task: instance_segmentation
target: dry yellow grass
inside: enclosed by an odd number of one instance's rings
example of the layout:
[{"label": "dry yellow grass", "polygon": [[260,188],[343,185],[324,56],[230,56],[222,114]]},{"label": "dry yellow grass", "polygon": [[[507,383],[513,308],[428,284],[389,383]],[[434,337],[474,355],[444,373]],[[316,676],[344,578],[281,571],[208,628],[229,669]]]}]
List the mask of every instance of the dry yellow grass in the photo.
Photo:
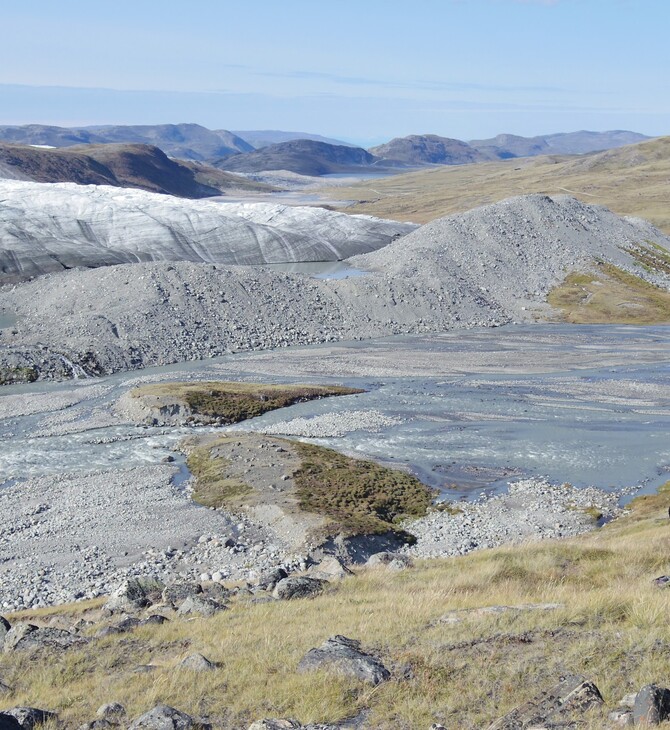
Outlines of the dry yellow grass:
[{"label": "dry yellow grass", "polygon": [[549,304],[560,312],[559,318],[564,321],[579,324],[590,324],[613,323],[642,325],[649,324],[662,324],[670,322],[670,292],[661,289],[610,264],[600,265],[598,274],[584,274],[576,272],[569,275],[562,284],[550,292],[547,299]]},{"label": "dry yellow grass", "polygon": [[664,231],[670,234],[670,136],[586,156],[545,156],[471,165],[448,166],[361,183],[350,187],[326,188],[329,199],[361,201],[345,210],[351,213],[367,213],[397,220],[421,223],[514,196],[534,193],[555,194],[569,194],[587,203],[604,205],[620,215],[634,215],[648,219]]},{"label": "dry yellow grass", "polygon": [[[252,605],[238,600],[230,610],[210,619],[180,620],[97,641],[84,651],[68,651],[45,661],[22,655],[4,655],[2,674],[16,693],[0,700],[0,708],[25,703],[59,711],[69,728],[91,717],[102,702],[121,701],[134,717],[161,700],[192,714],[209,714],[217,727],[246,728],[251,720],[266,716],[295,717],[303,721],[334,721],[369,707],[368,728],[424,730],[437,720],[452,728],[479,729],[569,671],[582,673],[595,681],[611,708],[624,695],[651,681],[670,685],[670,624],[670,590],[656,589],[651,579],[670,570],[670,482],[658,495],[637,500],[633,512],[601,530],[580,538],[479,552],[457,559],[427,561],[405,572],[362,571],[313,600]],[[394,673],[394,680],[375,688],[328,674],[296,674],[296,665],[306,651],[336,633],[359,639],[378,652]],[[471,614],[455,625],[439,621],[446,612],[474,607],[542,602],[564,604],[559,610],[509,612],[492,615]],[[216,672],[196,674],[175,670],[177,661],[195,650],[222,664]],[[607,728],[602,712],[591,717],[584,728]],[[153,663],[157,668],[151,673],[135,673],[136,666]]]}]

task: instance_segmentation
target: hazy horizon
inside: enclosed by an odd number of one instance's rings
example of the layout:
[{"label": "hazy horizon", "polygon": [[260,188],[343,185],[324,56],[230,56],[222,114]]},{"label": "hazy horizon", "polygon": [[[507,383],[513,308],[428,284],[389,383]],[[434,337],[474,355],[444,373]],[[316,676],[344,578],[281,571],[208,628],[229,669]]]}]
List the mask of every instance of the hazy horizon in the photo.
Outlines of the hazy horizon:
[{"label": "hazy horizon", "polygon": [[244,6],[194,0],[187,14],[175,1],[138,3],[121,0],[108,7],[72,0],[65,7],[42,1],[28,0],[4,11],[0,72],[0,124],[38,123],[71,126],[194,122],[213,129],[271,129],[308,132],[368,146],[407,134],[431,133],[462,139],[487,138],[503,132],[525,136],[582,130],[599,131],[626,129],[657,137],[670,132],[669,51],[665,36],[670,6],[665,0],[614,0],[417,0],[413,3],[342,0],[336,7],[293,0],[282,5],[262,0]]}]

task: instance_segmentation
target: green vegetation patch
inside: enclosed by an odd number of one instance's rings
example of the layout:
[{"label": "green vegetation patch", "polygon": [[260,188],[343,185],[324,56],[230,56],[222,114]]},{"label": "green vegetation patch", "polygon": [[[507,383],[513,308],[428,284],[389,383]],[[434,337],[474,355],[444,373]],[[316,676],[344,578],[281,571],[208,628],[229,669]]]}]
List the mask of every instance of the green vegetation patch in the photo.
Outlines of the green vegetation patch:
[{"label": "green vegetation patch", "polygon": [[662,324],[670,322],[670,292],[662,290],[638,277],[610,264],[601,264],[599,274],[572,273],[548,295],[548,304],[561,311],[561,318],[569,323],[584,324],[616,323],[621,324]]},{"label": "green vegetation patch", "polygon": [[227,477],[227,469],[230,464],[229,460],[223,457],[213,455],[213,445],[208,445],[195,447],[190,450],[187,457],[187,465],[191,473],[195,478],[195,483],[192,495],[192,499],[203,506],[217,508],[229,506],[251,492],[251,487],[236,479]]},{"label": "green vegetation patch", "polygon": [[356,394],[365,391],[341,386],[275,385],[233,382],[209,382],[177,383],[163,383],[141,387],[132,392],[135,397],[149,396],[170,397],[184,401],[194,414],[216,419],[223,424],[231,424],[255,417],[276,409],[286,407],[297,403],[326,397]]},{"label": "green vegetation patch", "polygon": [[411,542],[411,537],[396,526],[403,518],[424,516],[432,501],[434,493],[416,478],[404,472],[388,468],[371,461],[355,459],[326,448],[309,444],[296,443],[292,445],[302,459],[302,465],[294,475],[297,495],[301,509],[327,517],[329,521],[325,529],[329,535],[342,534],[349,536],[360,534],[378,534],[393,530]]},{"label": "green vegetation patch", "polygon": [[0,385],[6,385],[16,383],[28,383],[36,381],[38,377],[38,372],[33,366],[26,366],[24,367],[8,367],[0,368]]}]

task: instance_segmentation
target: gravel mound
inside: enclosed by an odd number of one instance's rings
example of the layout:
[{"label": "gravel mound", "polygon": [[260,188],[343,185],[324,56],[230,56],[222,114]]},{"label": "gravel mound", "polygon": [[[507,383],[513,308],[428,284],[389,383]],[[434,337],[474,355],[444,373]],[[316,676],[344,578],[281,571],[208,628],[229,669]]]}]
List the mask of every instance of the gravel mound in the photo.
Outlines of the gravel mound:
[{"label": "gravel mound", "polygon": [[15,314],[19,321],[0,331],[0,368],[34,368],[40,377],[69,377],[82,373],[95,374],[204,358],[242,350],[267,349],[292,345],[506,324],[512,321],[532,321],[547,314],[546,294],[571,271],[596,270],[595,260],[609,262],[667,288],[670,280],[636,265],[626,248],[646,240],[670,250],[670,239],[642,220],[623,220],[604,208],[586,205],[572,198],[532,195],[513,199],[429,223],[381,250],[348,259],[351,264],[372,273],[341,280],[321,280],[248,268],[184,263],[142,263],[60,273],[0,291],[0,313]]},{"label": "gravel mound", "polygon": [[401,424],[402,420],[395,417],[388,416],[374,409],[356,410],[343,413],[329,413],[310,418],[297,417],[287,421],[280,421],[260,430],[261,433],[303,437],[308,438],[323,438],[340,437],[357,430],[378,431],[386,427]]},{"label": "gravel mound", "polygon": [[76,267],[96,267],[141,261],[184,261],[221,263],[230,265],[339,260],[355,254],[370,252],[413,230],[416,226],[365,216],[353,216],[316,207],[291,207],[267,203],[234,203],[189,200],[137,190],[100,185],[52,184],[0,180],[0,282],[24,279],[46,273]]}]

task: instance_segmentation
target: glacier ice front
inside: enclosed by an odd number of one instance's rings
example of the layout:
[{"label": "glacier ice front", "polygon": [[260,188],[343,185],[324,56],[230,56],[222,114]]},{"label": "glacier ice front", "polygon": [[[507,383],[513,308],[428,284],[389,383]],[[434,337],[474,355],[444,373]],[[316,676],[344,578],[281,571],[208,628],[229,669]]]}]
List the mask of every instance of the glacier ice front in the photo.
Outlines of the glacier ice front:
[{"label": "glacier ice front", "polygon": [[359,215],[353,216],[316,207],[293,207],[268,203],[231,203],[209,200],[194,201],[132,189],[65,183],[48,184],[0,179],[0,282],[17,280],[74,267],[94,267],[142,261],[183,261],[244,265],[317,261],[335,261],[376,250],[414,229],[414,225]]}]

